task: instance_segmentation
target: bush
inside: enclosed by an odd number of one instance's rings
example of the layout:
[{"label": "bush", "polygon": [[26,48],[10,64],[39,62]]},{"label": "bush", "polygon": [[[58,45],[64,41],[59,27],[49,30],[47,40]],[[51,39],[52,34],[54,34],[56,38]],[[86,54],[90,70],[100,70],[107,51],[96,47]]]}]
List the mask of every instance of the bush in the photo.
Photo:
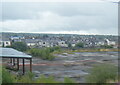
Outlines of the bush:
[{"label": "bush", "polygon": [[14,76],[13,76],[4,68],[2,68],[2,83],[15,83],[15,79]]},{"label": "bush", "polygon": [[16,42],[12,43],[11,47],[17,50],[22,51],[26,51],[27,49],[27,45],[25,43],[21,42]]},{"label": "bush", "polygon": [[75,46],[75,47],[80,48],[84,48],[84,44],[80,42],[81,43],[77,43]]},{"label": "bush", "polygon": [[86,77],[86,81],[89,83],[105,83],[109,80],[115,80],[116,79],[118,75],[117,74],[118,71],[117,68],[118,70],[117,66],[115,66],[111,64],[103,64],[101,65],[96,65],[91,69],[90,74]]},{"label": "bush", "polygon": [[28,72],[28,73],[20,77],[18,77],[16,81],[18,82],[16,83],[34,83],[33,77],[34,79],[34,74],[30,72]]},{"label": "bush", "polygon": [[3,68],[2,81],[2,83],[5,83],[3,84],[8,83],[56,83],[56,84],[57,85],[57,83],[66,83],[65,85],[68,84],[69,85],[71,83],[75,83],[75,81],[74,81],[69,78],[64,78],[64,82],[56,81],[52,76],[46,77],[43,75],[42,74],[39,78],[35,79],[34,77],[35,77],[33,73],[29,72],[22,76],[18,75],[17,77],[17,75],[13,75],[8,72],[5,68]]},{"label": "bush", "polygon": [[51,51],[49,52],[60,51],[61,51],[61,48],[58,46],[54,47],[47,48]]},{"label": "bush", "polygon": [[52,49],[54,48],[48,48],[38,49],[34,48],[29,50],[30,54],[36,57],[40,57],[41,59],[52,60],[56,57],[51,53],[57,48]]}]

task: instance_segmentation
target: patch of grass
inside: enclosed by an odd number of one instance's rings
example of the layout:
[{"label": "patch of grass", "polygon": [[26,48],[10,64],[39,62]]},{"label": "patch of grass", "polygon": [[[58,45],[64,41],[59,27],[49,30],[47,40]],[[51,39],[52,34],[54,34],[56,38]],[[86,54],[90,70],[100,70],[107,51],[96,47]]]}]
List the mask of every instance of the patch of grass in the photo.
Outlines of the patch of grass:
[{"label": "patch of grass", "polygon": [[42,75],[34,82],[37,83],[61,83],[57,81],[51,76],[47,78],[43,75]]},{"label": "patch of grass", "polygon": [[22,76],[18,76],[16,80],[16,83],[34,83],[34,79],[33,81],[34,77],[34,74],[30,72],[28,72],[28,73]]},{"label": "patch of grass", "polygon": [[60,83],[74,83],[76,82],[71,79],[66,77],[65,79],[64,77],[64,82],[57,81],[54,79],[55,78],[51,76],[47,77],[43,76],[45,75],[41,75],[39,78],[35,79],[34,78],[34,74],[30,72],[29,72],[26,74],[22,76],[19,76],[11,74],[5,69],[3,69],[2,83],[57,83],[55,84]]},{"label": "patch of grass", "polygon": [[4,68],[2,68],[2,83],[15,83],[15,76],[10,73]]},{"label": "patch of grass", "polygon": [[24,75],[19,76],[21,75],[12,74],[9,72],[4,68],[1,70],[3,71],[2,78],[2,83],[6,84],[9,83],[42,83],[40,84],[45,83],[56,83],[56,85],[59,83],[67,83],[65,84],[70,83],[68,84],[73,83],[75,83],[75,81],[71,79],[66,77],[66,79],[65,77],[63,82],[59,81],[57,81],[53,78],[55,77],[50,76],[48,77],[44,77],[46,76],[42,75],[38,78],[36,79],[34,78],[35,76],[33,73],[29,72]]},{"label": "patch of grass", "polygon": [[[67,77],[64,78],[64,83],[69,83],[69,84],[71,83],[75,83],[77,82]],[[66,85],[67,84],[65,84],[65,85]]]},{"label": "patch of grass", "polygon": [[95,48],[97,49],[79,49],[71,51],[72,52],[105,52],[103,51],[107,52],[116,51],[116,52],[120,51],[120,50],[116,49],[99,49]]},{"label": "patch of grass", "polygon": [[96,65],[90,70],[90,74],[86,76],[86,82],[89,83],[105,83],[109,80],[116,80],[117,76],[118,76],[117,71],[118,73],[118,67],[115,66],[111,64],[99,64],[101,65]]}]

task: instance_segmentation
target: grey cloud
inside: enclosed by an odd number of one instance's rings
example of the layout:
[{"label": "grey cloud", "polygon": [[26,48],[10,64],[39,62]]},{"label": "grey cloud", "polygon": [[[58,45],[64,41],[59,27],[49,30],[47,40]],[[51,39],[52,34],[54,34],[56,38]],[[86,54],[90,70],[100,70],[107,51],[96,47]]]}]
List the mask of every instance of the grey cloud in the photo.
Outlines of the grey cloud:
[{"label": "grey cloud", "polygon": [[[13,2],[5,2],[7,3],[3,3],[3,9],[2,7],[3,12],[3,16],[4,22],[3,20],[4,26],[4,31],[11,30],[11,31],[15,31],[19,30],[20,31],[24,31],[29,32],[27,31],[34,32],[32,31],[36,32],[41,31],[39,32],[52,31],[84,31],[104,33],[106,34],[108,33],[115,34],[117,31],[117,13],[117,5],[115,4],[109,3],[103,2],[105,3],[89,2],[90,3],[82,2],[77,3],[61,2],[57,3],[53,2],[49,3],[48,2],[46,3],[40,2],[42,3],[33,3],[21,2],[17,3]],[[10,24],[11,22],[12,24],[12,25]]]},{"label": "grey cloud", "polygon": [[[45,3],[41,2],[42,3],[34,2],[35,3],[27,2],[18,2],[20,3],[16,2],[18,3],[12,2],[7,2],[3,3],[3,19],[26,19],[34,17],[32,16],[37,14],[36,13],[36,12],[40,12],[49,11],[58,13],[59,15],[66,16],[77,16],[81,15],[88,16],[95,16],[107,14],[107,13],[112,11],[108,10],[106,10],[112,8],[113,6],[114,5],[110,5],[112,4],[110,3],[103,4],[105,3],[92,2],[86,3],[88,2],[78,2],[80,3],[72,2],[67,2],[69,3],[62,2],[64,3],[60,2],[48,3],[49,2]],[[111,8],[106,8],[109,7]]]}]

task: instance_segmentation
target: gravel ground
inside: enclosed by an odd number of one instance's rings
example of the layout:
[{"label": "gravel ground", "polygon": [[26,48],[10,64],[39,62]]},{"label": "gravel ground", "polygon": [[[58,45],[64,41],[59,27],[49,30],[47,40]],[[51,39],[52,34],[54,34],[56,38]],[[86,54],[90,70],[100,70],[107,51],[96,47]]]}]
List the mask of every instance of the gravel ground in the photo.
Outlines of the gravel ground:
[{"label": "gravel ground", "polygon": [[[43,59],[33,57],[32,62],[33,60],[33,66],[32,70],[35,75],[35,76],[37,79],[40,75],[51,76],[55,77],[56,80],[63,81],[64,77],[69,77],[77,81],[77,82],[84,83],[85,81],[84,77],[89,74],[89,68],[91,68],[94,64],[103,63],[111,63],[117,65],[118,63],[118,53],[116,52],[76,52],[72,54],[62,53],[64,54],[58,54],[54,55],[59,57],[57,57],[53,60],[52,61],[42,60]],[[27,59],[26,61],[26,71],[27,70],[29,69],[29,65],[28,66],[27,64],[29,64],[29,61]]]}]

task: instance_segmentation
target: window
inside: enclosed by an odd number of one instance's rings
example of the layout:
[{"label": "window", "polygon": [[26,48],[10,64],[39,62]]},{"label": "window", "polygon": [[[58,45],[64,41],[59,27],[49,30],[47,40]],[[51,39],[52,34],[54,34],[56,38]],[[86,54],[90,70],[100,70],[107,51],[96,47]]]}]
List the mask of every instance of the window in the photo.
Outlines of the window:
[{"label": "window", "polygon": [[8,42],[5,43],[8,44]]}]

